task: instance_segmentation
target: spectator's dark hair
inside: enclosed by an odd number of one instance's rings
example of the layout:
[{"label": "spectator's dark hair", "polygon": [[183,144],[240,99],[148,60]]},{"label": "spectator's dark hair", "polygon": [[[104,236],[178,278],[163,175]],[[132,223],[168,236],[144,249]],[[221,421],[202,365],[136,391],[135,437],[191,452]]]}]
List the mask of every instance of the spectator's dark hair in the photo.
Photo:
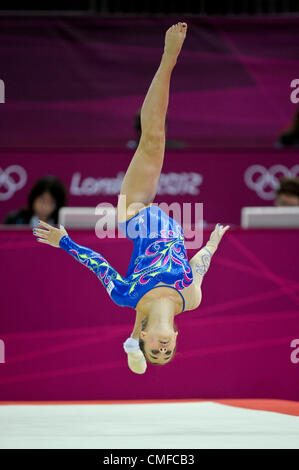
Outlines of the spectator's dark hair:
[{"label": "spectator's dark hair", "polygon": [[296,112],[292,123],[290,127],[290,129],[294,132],[299,133],[299,107]]},{"label": "spectator's dark hair", "polygon": [[67,191],[64,185],[56,176],[52,175],[47,175],[37,180],[31,189],[28,198],[27,206],[29,210],[33,213],[33,204],[36,198],[42,194],[46,192],[50,193],[56,203],[56,208],[53,212],[49,217],[53,218],[56,225],[58,222],[58,212],[60,208],[67,205]]},{"label": "spectator's dark hair", "polygon": [[[164,364],[160,364],[154,363],[150,360],[148,358],[146,355],[144,348],[144,340],[140,338],[139,339],[139,346],[147,362],[154,365],[166,365]],[[141,331],[144,331],[146,327],[148,320],[147,318],[146,318],[142,320],[141,325],[142,326]],[[176,352],[176,345],[173,351],[171,359],[168,362],[167,360],[167,364],[171,362]],[[175,323],[173,323],[175,333],[176,332],[178,331],[177,327]]]},{"label": "spectator's dark hair", "polygon": [[296,196],[299,198],[299,178],[287,178],[285,177],[280,179],[280,186],[277,191],[276,195],[282,194],[286,194]]}]

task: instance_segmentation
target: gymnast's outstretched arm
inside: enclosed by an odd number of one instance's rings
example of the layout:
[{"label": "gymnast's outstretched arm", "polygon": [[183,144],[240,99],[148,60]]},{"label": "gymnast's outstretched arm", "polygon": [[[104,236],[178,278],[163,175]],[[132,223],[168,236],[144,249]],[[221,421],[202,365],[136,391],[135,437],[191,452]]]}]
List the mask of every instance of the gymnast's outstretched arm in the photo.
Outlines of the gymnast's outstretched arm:
[{"label": "gymnast's outstretched arm", "polygon": [[196,287],[200,289],[204,276],[209,268],[212,257],[216,251],[221,240],[226,231],[231,227],[229,226],[224,226],[217,224],[213,232],[211,233],[210,238],[206,245],[199,251],[196,254],[190,261],[190,266],[191,266]]},{"label": "gymnast's outstretched arm", "polygon": [[[101,281],[103,285],[114,302],[121,306],[126,305],[127,289],[127,285],[126,280],[122,278],[116,270],[98,253],[86,247],[79,245],[70,239],[64,227],[61,224],[59,229],[39,220],[39,224],[47,230],[35,227],[33,233],[38,236],[37,240],[42,243],[61,248],[70,254],[76,259],[94,272]],[[143,374],[146,369],[146,362],[142,352],[139,347],[138,340],[139,333],[141,326],[142,315],[137,313],[135,324],[131,337],[127,339],[123,345],[124,349],[127,354],[128,364],[132,371],[139,374]]]},{"label": "gymnast's outstretched arm", "polygon": [[61,225],[59,229],[52,226],[44,222],[40,221],[39,225],[46,228],[47,230],[40,228],[34,228],[34,235],[38,236],[37,241],[50,245],[54,247],[59,247],[71,255],[82,264],[92,271],[96,275],[111,297],[113,301],[119,305],[123,305],[122,298],[125,298],[126,282],[124,278],[115,270],[103,256],[89,248],[79,245],[70,238],[65,228]]}]

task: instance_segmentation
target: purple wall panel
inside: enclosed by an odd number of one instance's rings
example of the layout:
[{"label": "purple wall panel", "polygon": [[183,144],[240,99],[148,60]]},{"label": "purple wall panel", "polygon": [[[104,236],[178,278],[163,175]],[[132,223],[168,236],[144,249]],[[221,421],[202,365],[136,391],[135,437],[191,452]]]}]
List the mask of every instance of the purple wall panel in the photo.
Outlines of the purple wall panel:
[{"label": "purple wall panel", "polygon": [[[0,240],[2,285],[6,287],[1,292],[1,339],[5,341],[6,363],[0,365],[0,400],[83,400],[173,398],[275,398],[299,400],[299,365],[291,361],[291,341],[298,338],[299,295],[298,230],[269,230],[251,231],[231,230],[215,255],[209,272],[203,283],[203,300],[199,309],[176,316],[176,323],[179,330],[176,358],[167,366],[149,366],[145,375],[137,376],[128,369],[122,343],[131,333],[135,316],[134,309],[117,307],[110,299],[95,275],[61,250],[38,244],[30,232],[2,232]],[[110,239],[98,240],[93,233],[85,231],[70,231],[70,236],[80,244],[91,247],[105,256],[121,273],[125,274],[132,248],[131,243],[125,239]],[[204,242],[210,233],[204,232]],[[193,256],[194,251],[189,250],[189,257]]]},{"label": "purple wall panel", "polygon": [[[6,102],[1,108],[0,146],[5,147],[103,147],[124,147],[129,139],[134,138],[133,122],[134,114],[141,105],[161,58],[166,28],[178,21],[178,17],[152,18],[92,18],[88,17],[56,18],[13,18],[1,17],[0,22],[0,77],[6,84]],[[290,101],[290,83],[297,75],[299,64],[298,51],[299,35],[299,18],[203,18],[186,16],[183,20],[188,22],[189,32],[172,78],[168,117],[168,138],[183,140],[187,146],[240,146],[272,145],[280,132],[292,119],[297,106]]]},{"label": "purple wall panel", "polygon": [[[289,176],[299,176],[299,161],[298,152],[294,149],[241,149],[211,150],[166,149],[165,157],[159,191],[155,202],[204,203],[203,210],[204,220],[210,223],[225,222],[239,225],[242,206],[253,206],[272,205],[276,189],[279,185],[279,179],[282,175]],[[122,151],[68,150],[39,150],[33,151],[2,151],[1,158],[3,173],[0,179],[0,213],[1,223],[5,214],[24,205],[31,187],[39,177],[47,173],[54,174],[64,182],[68,191],[68,206],[78,206],[95,207],[101,202],[107,202],[116,205],[123,176],[135,151],[126,149]]]},{"label": "purple wall panel", "polygon": [[[5,340],[5,364],[0,363],[0,400],[83,400],[173,398],[264,398],[299,399],[299,365],[290,360],[292,340],[298,338],[299,296],[298,230],[242,231],[234,227],[227,235],[204,282],[202,305],[196,310],[176,317],[179,332],[176,359],[166,367],[149,367],[145,375],[137,376],[128,369],[122,343],[131,332],[135,315],[133,310],[114,305],[94,275],[61,251],[38,244],[28,231],[0,231],[0,339]],[[134,114],[141,105],[161,59],[165,30],[179,18],[93,18],[87,17],[24,18],[0,17],[0,77],[5,83],[5,103],[0,106],[0,220],[8,212],[24,205],[31,187],[38,178],[49,173],[57,175],[66,184],[70,206],[95,206],[100,202],[116,203],[120,182],[134,152],[125,146],[135,136],[133,126]],[[299,18],[207,18],[185,17],[179,19],[188,22],[189,32],[172,78],[168,115],[167,138],[184,141],[186,149],[167,149],[157,202],[203,202],[206,222],[239,224],[241,207],[248,205],[272,205],[279,176],[299,176],[298,151],[273,148],[277,135],[291,122],[297,107],[290,100],[290,84],[299,70]],[[69,231],[77,242],[101,253],[125,275],[132,248],[128,240],[97,239],[90,231]],[[87,177],[102,186],[91,194],[82,190]]]}]

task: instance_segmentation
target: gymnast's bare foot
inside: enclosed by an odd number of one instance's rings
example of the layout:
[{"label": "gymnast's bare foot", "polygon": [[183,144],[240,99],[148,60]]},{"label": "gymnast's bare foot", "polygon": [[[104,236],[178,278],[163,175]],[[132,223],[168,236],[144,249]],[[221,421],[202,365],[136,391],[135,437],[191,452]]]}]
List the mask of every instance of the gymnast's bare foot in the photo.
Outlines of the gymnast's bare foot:
[{"label": "gymnast's bare foot", "polygon": [[186,36],[187,28],[187,24],[180,22],[170,27],[167,31],[165,38],[164,55],[168,58],[176,62],[178,56]]}]

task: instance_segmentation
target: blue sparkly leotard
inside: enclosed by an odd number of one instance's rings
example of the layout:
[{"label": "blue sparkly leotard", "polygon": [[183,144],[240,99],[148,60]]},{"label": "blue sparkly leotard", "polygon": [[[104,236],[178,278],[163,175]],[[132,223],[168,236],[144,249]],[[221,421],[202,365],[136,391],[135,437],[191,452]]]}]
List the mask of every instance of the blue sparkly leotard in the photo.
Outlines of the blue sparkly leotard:
[{"label": "blue sparkly leotard", "polygon": [[121,306],[127,306],[135,308],[139,300],[150,290],[155,288],[157,284],[162,282],[164,286],[170,287],[178,291],[183,300],[183,312],[185,307],[185,302],[181,291],[193,282],[192,271],[188,261],[187,254],[184,244],[184,235],[183,230],[179,223],[170,217],[156,205],[151,205],[138,212],[135,216],[123,223],[119,223],[119,227],[126,236],[135,243],[126,277],[122,277],[109,263],[103,256],[90,249],[77,244],[67,235],[62,237],[59,244],[61,248],[73,256],[96,274],[115,303]]}]

